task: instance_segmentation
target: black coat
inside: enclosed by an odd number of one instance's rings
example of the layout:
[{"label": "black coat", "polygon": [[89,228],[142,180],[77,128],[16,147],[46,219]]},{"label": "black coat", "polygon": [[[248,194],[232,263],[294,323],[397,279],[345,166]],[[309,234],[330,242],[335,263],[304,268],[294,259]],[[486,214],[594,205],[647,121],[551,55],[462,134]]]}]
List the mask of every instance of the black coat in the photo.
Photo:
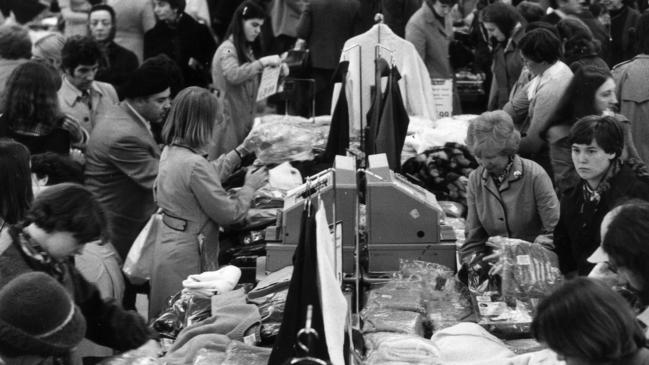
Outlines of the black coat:
[{"label": "black coat", "polygon": [[100,60],[99,69],[95,77],[96,80],[112,84],[116,89],[119,92],[122,86],[129,78],[132,72],[138,68],[139,63],[136,55],[132,52],[112,41],[106,46],[106,57]]},{"label": "black coat", "polygon": [[561,200],[560,207],[560,218],[554,232],[554,240],[555,250],[558,256],[561,271],[564,275],[576,270],[579,275],[587,275],[592,269],[594,265],[590,264],[587,259],[600,244],[600,225],[605,215],[618,204],[626,199],[638,198],[649,201],[649,183],[638,179],[629,166],[623,165],[619,173],[610,180],[611,186],[609,190],[603,193],[598,204],[586,202],[583,193],[583,180],[573,188],[567,190]]},{"label": "black coat", "polygon": [[[174,28],[167,23],[159,20],[154,27],[145,33],[144,44],[144,59],[152,57],[161,53],[165,54],[175,61],[182,71],[185,83],[183,87],[192,86],[208,87],[210,80],[210,63],[216,49],[216,43],[207,26],[199,23],[184,12]],[[189,64],[191,57],[198,62],[198,66],[193,69]]]}]

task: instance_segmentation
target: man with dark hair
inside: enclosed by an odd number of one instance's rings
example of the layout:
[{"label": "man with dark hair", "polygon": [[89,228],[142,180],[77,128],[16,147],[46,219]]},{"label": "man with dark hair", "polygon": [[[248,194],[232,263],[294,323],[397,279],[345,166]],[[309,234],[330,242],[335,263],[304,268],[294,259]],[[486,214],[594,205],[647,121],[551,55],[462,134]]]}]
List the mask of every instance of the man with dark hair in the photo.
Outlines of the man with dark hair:
[{"label": "man with dark hair", "polygon": [[67,183],[53,186],[36,198],[24,222],[4,230],[0,234],[0,288],[20,274],[35,271],[43,272],[59,281],[69,291],[76,305],[80,307],[87,324],[85,336],[99,344],[121,351],[129,350],[143,345],[152,339],[153,335],[142,318],[134,312],[125,312],[115,301],[103,301],[96,287],[85,280],[73,266],[73,256],[81,250],[85,242],[108,237],[106,214],[100,204],[89,190],[78,184]]},{"label": "man with dark hair", "polygon": [[[170,106],[170,93],[167,69],[145,63],[134,72],[123,90],[125,100],[118,105],[112,106],[99,119],[90,137],[87,149],[85,173],[86,184],[108,211],[113,234],[112,241],[122,259],[125,259],[134,240],[155,210],[152,191],[154,181],[157,177],[160,151],[151,131],[151,124],[162,122]],[[124,299],[125,308],[133,308],[135,303],[135,289],[127,284],[127,292]]]},{"label": "man with dark hair", "polygon": [[31,58],[31,41],[27,29],[17,24],[8,24],[0,26],[0,95],[4,89],[9,76],[17,66],[25,62]]},{"label": "man with dark hair", "polygon": [[63,79],[62,85],[58,92],[60,105],[63,112],[80,123],[85,130],[90,133],[98,120],[108,107],[118,102],[117,94],[113,86],[107,83],[95,81],[95,76],[99,67],[99,63],[102,53],[98,44],[91,37],[73,36],[66,41],[61,52],[62,61]]}]

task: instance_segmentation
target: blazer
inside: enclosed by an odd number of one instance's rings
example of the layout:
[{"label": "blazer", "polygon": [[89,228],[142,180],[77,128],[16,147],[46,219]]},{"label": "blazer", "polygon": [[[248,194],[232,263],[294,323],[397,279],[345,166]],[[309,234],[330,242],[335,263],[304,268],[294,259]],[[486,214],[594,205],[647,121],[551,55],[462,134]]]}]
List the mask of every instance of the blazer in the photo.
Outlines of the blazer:
[{"label": "blazer", "polygon": [[[357,0],[310,0],[305,6],[297,25],[297,38],[306,39],[310,53],[312,67],[321,69],[334,70],[338,64],[341,52],[345,41],[354,34],[354,28],[358,20],[358,13],[360,5]],[[331,19],[337,19],[333,23]]]},{"label": "blazer", "polygon": [[[219,244],[218,235],[220,226],[227,225],[242,221],[246,217],[254,192],[252,188],[245,185],[232,196],[222,187],[221,182],[227,178],[240,166],[241,160],[238,154],[232,151],[211,162],[199,153],[190,148],[178,145],[172,145],[165,148],[161,156],[159,175],[155,185],[155,198],[164,215],[163,222],[172,221],[170,225],[162,223],[159,234],[159,240],[156,244],[151,282],[150,315],[155,316],[163,309],[168,297],[182,289],[182,281],[190,275],[212,270],[219,266],[217,262]],[[209,256],[206,260],[209,265],[201,265],[201,250],[205,253],[204,257]],[[204,237],[202,247],[199,246],[200,237]],[[182,229],[173,222],[184,224]]]},{"label": "blazer", "polygon": [[85,178],[86,185],[96,196],[108,212],[113,233],[112,242],[121,258],[125,258],[135,238],[155,210],[152,191],[154,181],[157,176],[160,150],[147,126],[131,111],[126,102],[114,106],[105,114],[101,116],[89,139],[86,157]]},{"label": "blazer", "polygon": [[104,114],[113,106],[118,103],[118,97],[115,88],[110,84],[99,81],[94,81],[91,86],[90,93],[92,107],[91,108],[85,103],[80,100],[81,92],[67,80],[64,75],[62,84],[58,92],[58,97],[62,112],[77,120],[84,129],[89,133],[91,133],[99,118]]},{"label": "blazer", "polygon": [[502,109],[509,99],[510,94],[520,76],[523,66],[520,55],[518,45],[524,34],[523,26],[519,24],[514,29],[512,34],[506,44],[498,44],[494,50],[494,55],[491,69],[493,74],[489,95],[488,104],[488,110],[493,110]]},{"label": "blazer", "polygon": [[112,85],[117,89],[120,89],[130,77],[131,73],[139,66],[137,55],[112,41],[107,45],[106,50],[105,59],[100,60],[100,67],[95,77],[96,80],[108,83]]},{"label": "blazer", "polygon": [[426,65],[429,74],[431,78],[453,78],[453,72],[450,63],[449,48],[450,42],[453,36],[452,21],[450,16],[445,17],[444,24],[439,21],[427,1],[424,1],[421,7],[412,16],[406,25],[405,34],[405,38],[413,44]]},{"label": "blazer", "polygon": [[[461,248],[461,258],[466,261],[474,253],[487,250],[485,244],[488,238],[497,235],[534,242],[539,235],[548,235],[552,233],[559,219],[559,203],[550,178],[541,166],[530,160],[515,156],[507,179],[498,188],[493,179],[484,167],[479,167],[470,174],[467,192],[467,200],[468,210],[466,224],[466,239]],[[550,244],[548,239],[544,243]]]},{"label": "blazer", "polygon": [[596,250],[600,242],[600,226],[604,216],[622,199],[629,198],[637,198],[649,201],[649,184],[637,178],[633,170],[628,165],[623,165],[617,175],[610,179],[610,189],[603,193],[598,204],[590,204],[585,201],[583,191],[583,181],[570,189],[562,196],[560,210],[560,219],[554,231],[554,240],[555,250],[558,256],[560,269],[564,275],[577,271],[578,275],[587,275],[592,269],[594,265],[587,262],[587,258]]}]

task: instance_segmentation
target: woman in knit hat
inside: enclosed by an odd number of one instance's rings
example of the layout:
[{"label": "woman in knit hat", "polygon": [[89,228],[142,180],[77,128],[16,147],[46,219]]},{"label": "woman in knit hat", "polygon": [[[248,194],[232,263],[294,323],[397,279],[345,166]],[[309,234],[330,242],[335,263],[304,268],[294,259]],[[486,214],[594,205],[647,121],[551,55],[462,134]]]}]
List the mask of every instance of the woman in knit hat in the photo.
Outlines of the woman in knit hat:
[{"label": "woman in knit hat", "polygon": [[67,358],[69,354],[84,338],[86,330],[86,322],[82,313],[64,287],[53,278],[44,273],[38,272],[31,272],[19,275],[0,290],[0,359],[7,365],[19,364],[24,365],[57,363],[53,358]]}]

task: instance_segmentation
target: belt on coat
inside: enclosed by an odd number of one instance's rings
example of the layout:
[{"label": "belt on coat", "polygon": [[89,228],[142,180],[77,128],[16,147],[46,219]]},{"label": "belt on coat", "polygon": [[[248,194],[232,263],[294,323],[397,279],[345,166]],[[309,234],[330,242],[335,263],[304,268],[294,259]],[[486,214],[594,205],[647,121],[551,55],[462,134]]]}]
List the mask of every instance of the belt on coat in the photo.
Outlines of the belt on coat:
[{"label": "belt on coat", "polygon": [[162,222],[168,227],[177,231],[183,232],[187,229],[188,221],[182,218],[172,216],[167,213],[163,211],[162,214]]}]

